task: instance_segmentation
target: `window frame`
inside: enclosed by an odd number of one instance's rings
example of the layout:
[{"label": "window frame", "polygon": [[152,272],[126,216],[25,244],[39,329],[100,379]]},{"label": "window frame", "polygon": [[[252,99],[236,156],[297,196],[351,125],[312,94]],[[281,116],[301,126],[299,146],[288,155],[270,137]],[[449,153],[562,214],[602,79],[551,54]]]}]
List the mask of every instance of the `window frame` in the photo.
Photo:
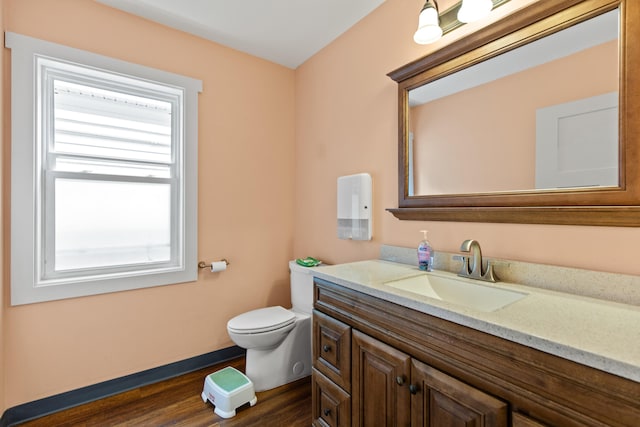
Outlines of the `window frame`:
[{"label": "window frame", "polygon": [[[7,32],[5,36],[5,46],[11,49],[11,126],[12,132],[11,169],[11,305],[17,305],[194,281],[197,277],[197,100],[203,82],[195,79],[21,35]],[[128,268],[102,269],[102,274],[87,275],[81,272],[43,277],[45,272],[43,239],[51,233],[40,210],[51,209],[51,199],[44,190],[48,184],[52,188],[54,175],[82,177],[82,173],[54,172],[40,162],[51,162],[44,145],[49,138],[43,133],[54,127],[41,124],[48,117],[40,117],[40,102],[54,102],[43,95],[41,63],[59,64],[86,69],[114,77],[114,88],[126,82],[137,82],[139,88],[166,88],[167,97],[182,105],[177,114],[172,114],[172,128],[178,128],[177,138],[182,140],[182,150],[175,151],[175,177],[162,180],[166,182],[176,179],[171,183],[172,213],[171,242],[171,249],[183,253],[171,262],[153,268]],[[129,176],[124,179],[108,175],[91,174],[91,180],[118,181],[137,181]],[[100,267],[86,270],[97,273]],[[155,180],[146,178],[138,181],[151,182]]]}]

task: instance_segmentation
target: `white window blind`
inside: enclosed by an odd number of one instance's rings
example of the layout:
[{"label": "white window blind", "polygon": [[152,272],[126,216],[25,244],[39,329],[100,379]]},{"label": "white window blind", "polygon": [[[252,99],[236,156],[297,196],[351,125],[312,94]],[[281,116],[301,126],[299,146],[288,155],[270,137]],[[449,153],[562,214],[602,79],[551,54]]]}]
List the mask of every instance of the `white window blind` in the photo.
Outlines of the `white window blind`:
[{"label": "white window blind", "polygon": [[165,100],[159,100],[96,87],[69,82],[53,77],[52,81],[54,97],[54,151],[62,154],[96,156],[135,161],[170,163],[172,159],[172,103]]}]

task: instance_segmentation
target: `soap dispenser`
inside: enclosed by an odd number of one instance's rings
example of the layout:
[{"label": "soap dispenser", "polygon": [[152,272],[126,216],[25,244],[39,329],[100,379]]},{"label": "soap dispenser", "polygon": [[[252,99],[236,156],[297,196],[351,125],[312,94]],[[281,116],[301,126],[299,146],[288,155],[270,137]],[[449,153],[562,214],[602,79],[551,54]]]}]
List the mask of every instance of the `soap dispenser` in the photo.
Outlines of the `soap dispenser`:
[{"label": "soap dispenser", "polygon": [[428,230],[420,230],[423,234],[423,240],[419,243],[417,251],[418,259],[418,266],[420,270],[429,271],[433,271],[434,252],[432,247],[427,238]]}]

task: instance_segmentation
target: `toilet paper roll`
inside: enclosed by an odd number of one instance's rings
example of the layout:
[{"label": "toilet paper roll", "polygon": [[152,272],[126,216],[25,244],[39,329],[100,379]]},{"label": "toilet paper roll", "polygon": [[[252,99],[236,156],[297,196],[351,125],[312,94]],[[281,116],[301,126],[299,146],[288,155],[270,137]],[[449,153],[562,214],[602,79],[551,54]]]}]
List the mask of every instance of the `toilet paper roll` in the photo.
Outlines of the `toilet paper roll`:
[{"label": "toilet paper roll", "polygon": [[224,261],[217,261],[211,263],[211,272],[218,272],[225,271],[227,267],[227,263]]}]

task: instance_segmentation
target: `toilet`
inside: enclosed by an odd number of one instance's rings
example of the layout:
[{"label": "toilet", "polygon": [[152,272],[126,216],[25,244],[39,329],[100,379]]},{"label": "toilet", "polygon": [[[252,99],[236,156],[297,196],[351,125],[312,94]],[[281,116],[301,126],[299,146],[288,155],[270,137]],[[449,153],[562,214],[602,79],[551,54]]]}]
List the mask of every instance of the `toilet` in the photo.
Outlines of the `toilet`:
[{"label": "toilet", "polygon": [[310,375],[312,361],[311,344],[313,293],[313,277],[308,268],[300,266],[294,261],[289,261],[292,308],[286,309],[280,306],[275,306],[253,310],[239,315],[229,320],[227,324],[228,334],[236,345],[246,349],[246,376],[253,382],[255,391],[265,391]]}]

